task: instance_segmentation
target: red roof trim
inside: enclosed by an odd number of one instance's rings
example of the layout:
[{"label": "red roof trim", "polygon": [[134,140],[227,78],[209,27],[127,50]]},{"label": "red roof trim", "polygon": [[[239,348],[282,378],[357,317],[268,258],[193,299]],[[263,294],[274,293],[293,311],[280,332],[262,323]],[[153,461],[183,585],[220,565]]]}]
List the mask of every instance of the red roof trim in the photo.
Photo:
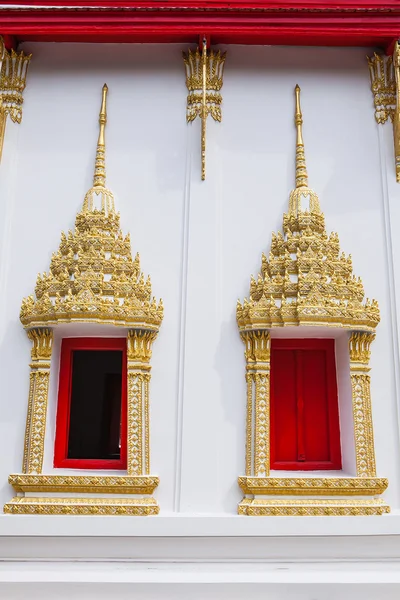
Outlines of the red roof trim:
[{"label": "red roof trim", "polygon": [[228,8],[259,7],[269,10],[277,10],[290,11],[295,10],[307,12],[311,10],[332,12],[347,11],[399,11],[399,0],[390,0],[385,2],[373,0],[339,0],[335,2],[328,0],[323,1],[319,0],[241,0],[224,1],[218,0],[161,0],[160,2],[152,0],[38,0],[2,0],[1,6],[7,5],[23,7],[27,9],[40,6],[48,7],[74,7],[111,8],[115,9],[126,8],[134,9],[140,6],[149,6],[158,7],[163,6],[192,8],[201,6],[211,8],[218,6]]},{"label": "red roof trim", "polygon": [[378,46],[386,48],[400,36],[400,3],[396,0],[380,2],[370,0],[348,1],[292,0],[288,2],[281,0],[234,0],[228,3],[217,0],[182,0],[140,1],[82,0],[78,1],[42,0],[28,2],[20,0],[3,0],[0,7],[0,34],[13,36],[19,41],[141,42],[197,42],[200,35],[206,34],[211,36],[213,44],[224,43],[288,45],[341,45]]}]

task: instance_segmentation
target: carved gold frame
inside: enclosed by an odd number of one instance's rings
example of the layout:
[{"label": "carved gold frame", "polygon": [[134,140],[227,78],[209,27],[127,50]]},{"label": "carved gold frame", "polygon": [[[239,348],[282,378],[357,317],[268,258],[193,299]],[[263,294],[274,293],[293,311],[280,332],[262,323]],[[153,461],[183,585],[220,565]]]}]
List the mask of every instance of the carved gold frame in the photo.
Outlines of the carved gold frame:
[{"label": "carved gold frame", "polygon": [[[8,480],[18,494],[28,494],[40,492],[63,494],[94,494],[91,498],[52,497],[35,496],[15,497],[4,506],[4,512],[11,514],[100,514],[137,515],[141,516],[158,514],[160,508],[152,495],[159,482],[159,478],[150,475],[149,394],[151,345],[156,336],[155,332],[129,329],[127,338],[128,358],[128,403],[127,420],[128,460],[127,475],[104,476],[100,475],[74,475],[42,474],[44,450],[53,332],[50,328],[28,330],[28,335],[33,342],[27,420],[24,447],[22,474],[11,474]],[[100,498],[99,494],[121,494],[134,496],[130,498]]]},{"label": "carved gold frame", "polygon": [[[77,214],[75,231],[62,236],[59,251],[53,255],[49,273],[38,277],[34,295],[23,300],[20,318],[32,343],[28,405],[23,457],[22,474],[10,474],[9,481],[18,495],[4,506],[4,512],[12,514],[102,514],[153,515],[159,512],[158,504],[152,495],[159,482],[158,477],[150,475],[150,422],[149,393],[152,347],[163,317],[162,302],[158,303],[151,296],[151,283],[149,277],[146,282],[140,270],[139,255],[133,261],[129,236],[123,236],[119,226],[119,215],[115,211],[113,194],[106,188],[105,159],[105,147],[106,101],[108,89],[105,84],[102,94],[102,103],[99,120],[100,130],[97,148],[93,186],[86,195],[81,212]],[[54,329],[58,323],[99,323],[126,327],[127,359],[127,473],[106,476],[95,473],[78,475],[58,474],[42,474],[43,466],[48,398],[54,334]],[[50,497],[31,495],[37,493],[68,495]],[[99,199],[102,207],[98,210],[94,204]],[[87,497],[73,496],[76,494],[91,494]],[[123,498],[113,496],[124,494]]]},{"label": "carved gold frame", "polygon": [[[245,348],[247,396],[245,476],[239,477],[238,482],[245,495],[238,508],[239,514],[256,516],[297,515],[380,515],[389,511],[389,507],[377,497],[387,489],[388,480],[376,476],[375,456],[370,389],[370,346],[375,337],[374,330],[379,321],[379,308],[376,301],[363,301],[364,291],[361,280],[353,275],[351,259],[340,253],[339,241],[336,234],[327,235],[318,197],[308,186],[302,129],[302,115],[300,107],[300,88],[295,86],[296,102],[295,123],[297,130],[296,157],[296,188],[290,193],[289,210],[283,219],[284,236],[273,234],[269,260],[263,254],[261,272],[257,281],[252,278],[250,288],[250,298],[237,305],[237,322]],[[275,327],[305,327],[321,326],[348,330],[349,366],[351,384],[356,466],[355,476],[331,477],[306,476],[270,477],[270,367],[271,333]],[[309,200],[309,210],[302,209],[302,199]]]},{"label": "carved gold frame", "polygon": [[[379,515],[390,511],[386,504],[375,498],[360,500],[359,496],[376,496],[382,494],[388,486],[388,479],[376,477],[375,456],[371,406],[369,364],[370,352],[369,347],[375,335],[368,332],[350,332],[349,337],[350,367],[356,461],[356,477],[270,477],[270,427],[269,414],[270,392],[270,354],[271,334],[269,330],[242,331],[242,338],[245,343],[247,395],[246,438],[246,475],[238,478],[238,483],[245,495],[238,508],[239,514],[255,516],[300,515]],[[258,498],[258,496],[288,496],[285,500]],[[295,500],[289,496],[311,496],[319,499]],[[338,495],[352,498],[347,500],[337,499]],[[322,498],[332,496],[336,498]]]}]

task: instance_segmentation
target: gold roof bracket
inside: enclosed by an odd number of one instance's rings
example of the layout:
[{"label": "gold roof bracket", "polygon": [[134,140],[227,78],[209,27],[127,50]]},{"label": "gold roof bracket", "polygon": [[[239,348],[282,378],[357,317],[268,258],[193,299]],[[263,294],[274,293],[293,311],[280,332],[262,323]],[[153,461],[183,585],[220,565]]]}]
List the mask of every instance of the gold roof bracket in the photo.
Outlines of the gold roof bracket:
[{"label": "gold roof bracket", "polygon": [[371,57],[367,56],[369,70],[371,83],[371,90],[374,98],[375,118],[377,124],[383,125],[389,120],[393,122],[395,166],[396,182],[400,183],[400,47],[397,40],[394,45],[393,56],[387,56],[376,53]]},{"label": "gold roof bracket", "polygon": [[217,122],[221,122],[222,118],[222,113],[221,108],[222,100],[221,91],[223,83],[223,74],[226,56],[226,52],[216,51],[209,49],[206,36],[202,37],[202,48],[197,47],[195,51],[189,49],[187,53],[183,52],[183,56],[186,72],[186,85],[188,90],[187,103],[186,119],[188,123],[193,122],[197,116],[201,119],[201,179],[205,181],[206,173],[206,122],[209,115]]},{"label": "gold roof bracket", "polygon": [[15,52],[12,48],[9,53],[5,47],[3,38],[0,35],[0,162],[1,160],[4,141],[7,116],[10,116],[13,123],[20,124],[22,119],[23,94],[26,84],[27,73],[32,54],[26,55],[23,51]]}]

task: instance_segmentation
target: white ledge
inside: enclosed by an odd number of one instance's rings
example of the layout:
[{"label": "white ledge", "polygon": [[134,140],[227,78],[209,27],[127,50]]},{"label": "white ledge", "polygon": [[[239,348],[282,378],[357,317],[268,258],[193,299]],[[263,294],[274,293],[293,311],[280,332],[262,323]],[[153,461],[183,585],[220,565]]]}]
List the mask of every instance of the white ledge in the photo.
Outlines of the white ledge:
[{"label": "white ledge", "polygon": [[400,535],[400,514],[397,512],[387,515],[372,517],[253,517],[226,515],[163,515],[143,517],[113,516],[76,516],[0,515],[0,536],[69,537],[232,537],[345,536]]},{"label": "white ledge", "polygon": [[84,583],[97,584],[102,583],[191,584],[197,585],[235,583],[244,584],[253,583],[338,584],[378,584],[400,583],[400,574],[397,563],[392,562],[378,568],[374,564],[368,563],[355,566],[339,563],[329,568],[325,565],[316,565],[311,567],[303,565],[297,567],[277,569],[275,565],[256,565],[252,566],[222,565],[182,565],[169,564],[165,565],[144,564],[136,565],[122,563],[100,564],[58,564],[42,562],[31,565],[22,562],[0,564],[0,590],[2,583],[35,583],[39,582],[68,584],[75,583]]}]

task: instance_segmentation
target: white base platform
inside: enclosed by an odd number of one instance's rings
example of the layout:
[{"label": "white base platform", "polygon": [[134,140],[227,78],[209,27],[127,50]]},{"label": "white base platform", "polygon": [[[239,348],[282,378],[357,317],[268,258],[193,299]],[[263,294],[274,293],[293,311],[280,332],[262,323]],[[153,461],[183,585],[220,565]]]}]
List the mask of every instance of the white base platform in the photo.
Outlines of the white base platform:
[{"label": "white base platform", "polygon": [[111,598],[148,600],[237,600],[241,599],[304,600],[396,600],[400,597],[400,514],[376,517],[325,517],[254,518],[230,516],[82,517],[24,516],[4,515],[0,516],[0,597],[5,600],[20,600],[30,598],[45,600],[107,600]]}]

